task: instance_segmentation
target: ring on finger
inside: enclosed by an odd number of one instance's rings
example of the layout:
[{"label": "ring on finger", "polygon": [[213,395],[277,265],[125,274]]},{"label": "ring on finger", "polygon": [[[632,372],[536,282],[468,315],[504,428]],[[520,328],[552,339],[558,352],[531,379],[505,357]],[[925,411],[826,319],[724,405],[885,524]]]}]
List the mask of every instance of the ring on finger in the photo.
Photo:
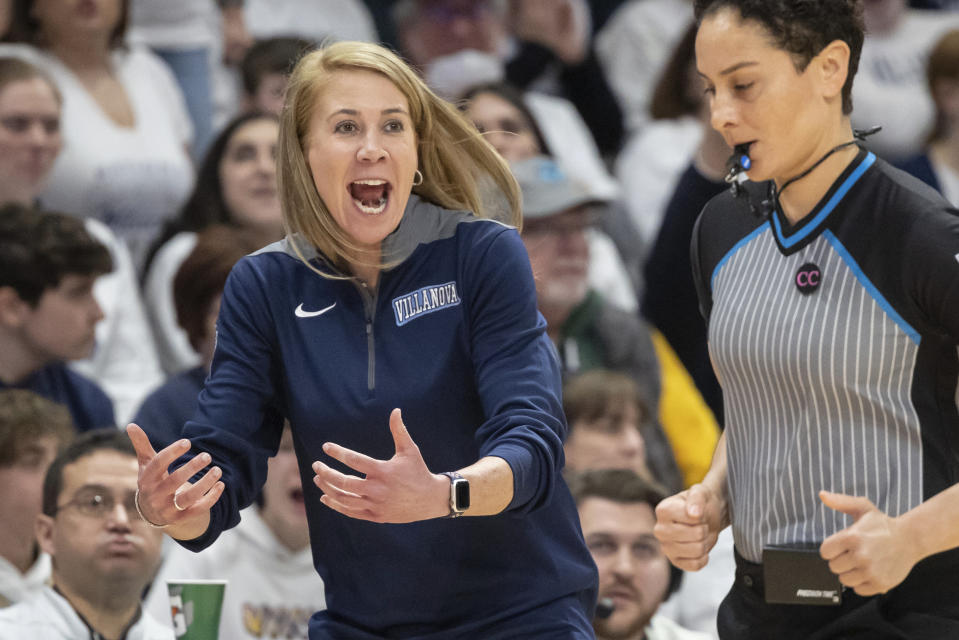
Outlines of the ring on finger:
[{"label": "ring on finger", "polygon": [[173,502],[174,506],[178,511],[182,511],[186,510],[186,507],[184,507],[180,506],[177,502],[177,498],[180,494],[179,493],[175,493],[173,497]]}]

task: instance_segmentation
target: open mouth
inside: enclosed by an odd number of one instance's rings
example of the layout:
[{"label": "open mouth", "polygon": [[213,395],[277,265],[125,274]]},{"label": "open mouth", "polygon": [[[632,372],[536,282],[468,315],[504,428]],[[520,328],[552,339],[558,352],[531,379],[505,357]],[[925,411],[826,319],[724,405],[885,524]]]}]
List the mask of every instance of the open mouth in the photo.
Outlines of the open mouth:
[{"label": "open mouth", "polygon": [[356,206],[364,213],[374,215],[381,214],[385,209],[388,202],[391,186],[387,181],[379,179],[367,179],[351,182],[349,186],[349,192]]},{"label": "open mouth", "polygon": [[292,489],[289,494],[291,501],[299,505],[305,505],[304,496],[302,489]]}]

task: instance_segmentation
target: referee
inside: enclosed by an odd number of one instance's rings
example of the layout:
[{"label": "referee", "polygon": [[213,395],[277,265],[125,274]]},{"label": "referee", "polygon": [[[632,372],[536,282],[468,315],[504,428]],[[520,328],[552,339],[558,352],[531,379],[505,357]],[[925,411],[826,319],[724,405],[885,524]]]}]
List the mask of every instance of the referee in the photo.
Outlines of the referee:
[{"label": "referee", "polygon": [[860,147],[850,124],[851,91],[864,37],[861,0],[695,0],[697,65],[710,103],[712,124],[735,150],[729,178],[744,169],[750,181],[712,199],[701,215],[692,238],[692,262],[702,310],[707,319],[710,353],[723,388],[728,425],[705,481],[660,503],[655,532],[673,563],[687,571],[702,568],[721,528],[732,525],[736,548],[736,582],[720,608],[718,624],[722,639],[959,638],[959,355],[959,216],[937,193]]}]

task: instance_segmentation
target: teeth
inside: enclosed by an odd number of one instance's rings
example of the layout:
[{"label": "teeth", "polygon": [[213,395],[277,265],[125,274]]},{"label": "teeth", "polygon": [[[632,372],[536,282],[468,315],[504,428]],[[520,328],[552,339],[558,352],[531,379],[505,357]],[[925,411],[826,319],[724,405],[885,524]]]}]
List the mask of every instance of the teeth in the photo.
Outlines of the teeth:
[{"label": "teeth", "polygon": [[374,186],[379,186],[387,184],[385,180],[372,179],[365,180],[358,180],[353,182],[356,184],[360,184]]},{"label": "teeth", "polygon": [[378,205],[375,207],[371,207],[365,206],[360,200],[353,199],[354,202],[361,211],[367,214],[381,214],[385,209],[387,202],[387,198],[381,198]]}]

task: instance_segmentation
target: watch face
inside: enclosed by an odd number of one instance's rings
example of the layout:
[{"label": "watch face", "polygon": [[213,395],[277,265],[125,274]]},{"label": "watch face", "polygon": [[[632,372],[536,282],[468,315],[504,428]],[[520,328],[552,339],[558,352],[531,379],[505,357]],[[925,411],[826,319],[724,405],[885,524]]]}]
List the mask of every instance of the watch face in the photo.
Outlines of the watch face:
[{"label": "watch face", "polygon": [[464,511],[468,509],[470,505],[470,493],[468,480],[464,479],[455,479],[453,483],[454,499],[457,511]]}]

